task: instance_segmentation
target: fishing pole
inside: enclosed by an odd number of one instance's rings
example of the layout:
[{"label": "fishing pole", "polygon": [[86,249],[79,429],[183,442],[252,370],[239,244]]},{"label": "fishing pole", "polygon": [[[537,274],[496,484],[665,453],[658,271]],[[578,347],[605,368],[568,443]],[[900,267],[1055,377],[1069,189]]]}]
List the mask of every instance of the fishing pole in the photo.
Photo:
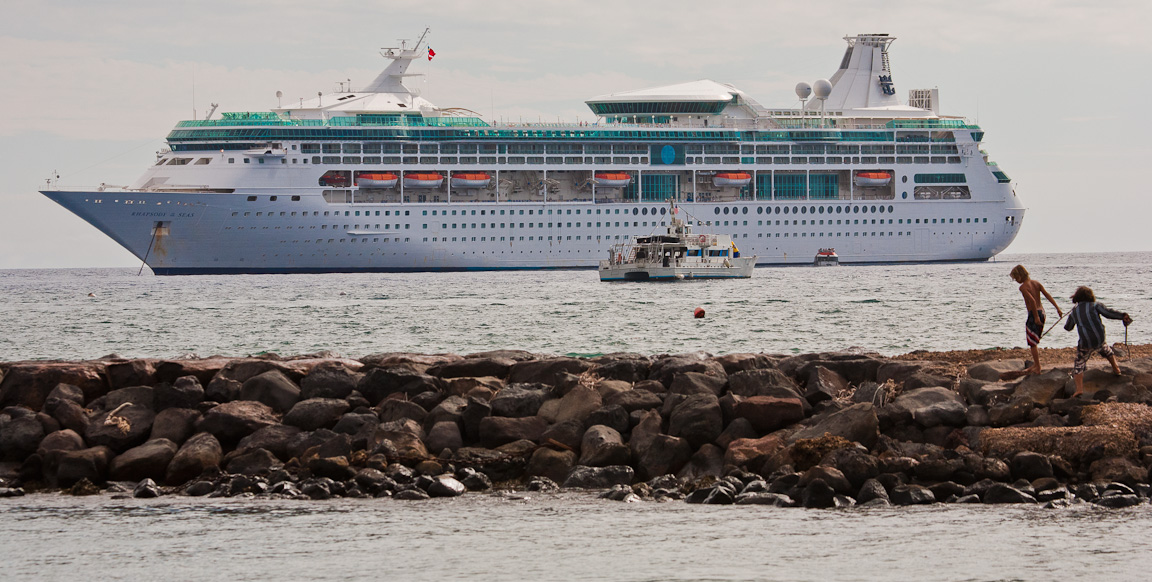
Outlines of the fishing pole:
[{"label": "fishing pole", "polygon": [[1072,311],[1068,310],[1061,314],[1057,321],[1043,333],[1040,337],[1042,339],[1051,331]]}]

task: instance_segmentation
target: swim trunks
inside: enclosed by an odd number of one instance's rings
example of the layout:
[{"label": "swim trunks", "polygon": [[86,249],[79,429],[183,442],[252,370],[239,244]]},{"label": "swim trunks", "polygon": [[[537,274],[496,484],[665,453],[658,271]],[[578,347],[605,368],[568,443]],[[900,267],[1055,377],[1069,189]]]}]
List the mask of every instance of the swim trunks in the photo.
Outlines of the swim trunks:
[{"label": "swim trunks", "polygon": [[1045,312],[1042,310],[1038,310],[1038,321],[1035,313],[1031,311],[1028,312],[1028,317],[1026,323],[1026,341],[1028,346],[1037,346],[1044,332],[1043,328],[1045,321]]},{"label": "swim trunks", "polygon": [[1080,374],[1086,372],[1087,363],[1093,352],[1097,352],[1102,356],[1106,358],[1115,354],[1112,348],[1106,344],[1096,348],[1087,348],[1077,347],[1073,370],[1073,374]]}]

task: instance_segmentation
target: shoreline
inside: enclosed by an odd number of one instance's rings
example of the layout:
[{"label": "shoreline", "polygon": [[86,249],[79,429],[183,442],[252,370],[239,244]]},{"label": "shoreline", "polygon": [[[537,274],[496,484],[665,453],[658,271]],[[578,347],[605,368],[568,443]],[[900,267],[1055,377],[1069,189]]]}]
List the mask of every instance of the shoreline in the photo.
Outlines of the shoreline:
[{"label": "shoreline", "polygon": [[1133,345],[1118,378],[1096,357],[1085,375],[1086,397],[1070,399],[1072,348],[1041,348],[1042,374],[1001,382],[1000,373],[1022,370],[1029,351],[1019,348],[907,353],[889,358],[869,353],[606,355],[590,358],[555,357],[510,350],[465,355],[386,353],[351,360],[329,354],[188,359],[115,359],[0,363],[0,498],[42,491],[141,497],[172,495],[316,499],[374,497],[416,500],[490,490],[594,489],[606,498],[627,501],[683,499],[691,503],[831,507],[948,502],[1041,503],[1054,507],[1088,500],[1111,508],[1148,503],[1152,448],[1152,344]]}]

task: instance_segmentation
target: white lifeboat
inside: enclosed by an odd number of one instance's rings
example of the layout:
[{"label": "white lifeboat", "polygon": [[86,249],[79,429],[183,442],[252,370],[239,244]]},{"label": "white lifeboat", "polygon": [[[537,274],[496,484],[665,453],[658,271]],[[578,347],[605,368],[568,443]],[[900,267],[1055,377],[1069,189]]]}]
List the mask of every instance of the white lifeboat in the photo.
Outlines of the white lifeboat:
[{"label": "white lifeboat", "polygon": [[602,187],[621,188],[628,186],[632,179],[629,174],[620,172],[610,172],[608,173],[599,173],[595,174],[595,181],[597,185]]},{"label": "white lifeboat", "polygon": [[490,185],[492,178],[490,174],[482,172],[474,172],[472,173],[456,173],[452,175],[451,182],[452,187],[457,188],[484,188]]},{"label": "white lifeboat", "polygon": [[358,186],[368,188],[394,188],[397,184],[399,179],[396,174],[388,173],[362,173],[357,176],[356,182]]},{"label": "white lifeboat", "polygon": [[444,176],[438,173],[409,173],[404,175],[404,188],[437,188],[441,186],[444,180]]},{"label": "white lifeboat", "polygon": [[891,181],[891,174],[887,172],[874,171],[872,172],[857,172],[855,176],[855,185],[865,187],[876,187],[887,186]]},{"label": "white lifeboat", "polygon": [[745,187],[751,182],[752,176],[746,172],[721,172],[713,175],[713,184],[718,187]]}]

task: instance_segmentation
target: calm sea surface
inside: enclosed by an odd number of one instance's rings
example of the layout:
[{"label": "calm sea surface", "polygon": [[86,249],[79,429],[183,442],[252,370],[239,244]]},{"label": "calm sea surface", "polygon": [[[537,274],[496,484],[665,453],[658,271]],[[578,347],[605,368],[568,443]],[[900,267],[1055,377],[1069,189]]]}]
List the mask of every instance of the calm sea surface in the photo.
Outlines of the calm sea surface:
[{"label": "calm sea surface", "polygon": [[[287,355],[329,350],[351,357],[390,351],[471,353],[494,349],[519,349],[551,354],[593,354],[626,351],[650,354],[694,351],[791,353],[859,348],[891,355],[921,349],[936,350],[1024,346],[1022,299],[1007,272],[1018,262],[1023,262],[1065,307],[1076,285],[1090,284],[1104,303],[1133,314],[1137,322],[1130,330],[1130,343],[1152,343],[1152,253],[1006,256],[995,262],[949,264],[759,268],[749,280],[660,283],[601,283],[595,271],[156,277],[132,269],[0,271],[0,322],[0,360],[96,358],[113,352],[128,357],[174,357],[187,354],[240,356],[270,351]],[[1043,342],[1048,346],[1074,346],[1076,336],[1057,327]],[[1111,341],[1123,341],[1123,325],[1110,326]],[[704,307],[707,318],[693,319],[693,308]]]},{"label": "calm sea surface", "polygon": [[[379,500],[299,502],[167,497],[156,500],[118,500],[41,494],[0,501],[0,577],[5,580],[304,580],[1147,580],[1152,567],[1152,506],[1109,511],[1089,505],[1060,510],[1012,507],[938,506],[890,509],[813,510],[658,503],[622,504],[568,491],[558,495],[475,495],[422,502]],[[1007,272],[1020,261],[1065,305],[1077,284],[1092,285],[1101,300],[1136,317],[1128,341],[1152,344],[1152,253],[1124,254],[1006,256],[990,263],[758,269],[749,281],[600,284],[594,271],[353,275],[138,277],[133,269],[0,271],[0,360],[93,358],[112,353],[140,357],[276,352],[284,355],[330,350],[352,357],[387,351],[467,353],[509,348],[559,354],[712,352],[805,352],[857,348],[891,354],[922,350],[1023,346],[1023,304]],[[1058,328],[1043,341],[1048,346],[1074,346],[1075,336]],[[1123,341],[1123,326],[1109,325],[1110,341]],[[697,305],[708,310],[702,321],[690,316]]]}]

